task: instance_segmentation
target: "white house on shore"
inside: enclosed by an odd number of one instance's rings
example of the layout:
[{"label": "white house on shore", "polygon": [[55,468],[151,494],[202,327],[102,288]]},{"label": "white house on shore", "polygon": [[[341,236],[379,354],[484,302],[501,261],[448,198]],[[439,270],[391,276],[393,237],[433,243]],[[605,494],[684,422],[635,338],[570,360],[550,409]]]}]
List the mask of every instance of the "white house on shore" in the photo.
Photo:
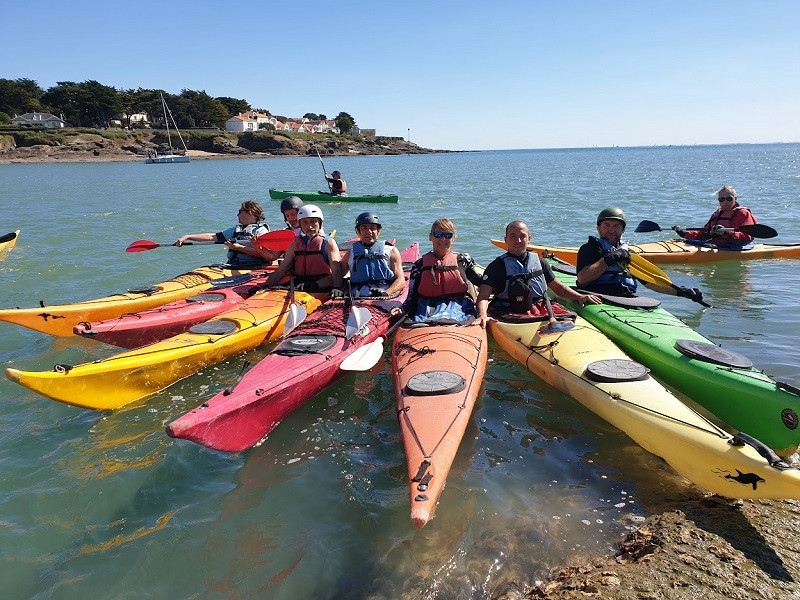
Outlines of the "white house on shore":
[{"label": "white house on shore", "polygon": [[254,111],[248,111],[232,117],[225,122],[225,132],[238,133],[261,130],[265,124],[270,124],[278,131],[284,131],[300,133],[339,133],[334,120],[310,120],[306,118],[279,120],[275,117]]},{"label": "white house on shore", "polygon": [[50,113],[36,112],[31,113],[26,113],[22,115],[16,116],[11,119],[11,124],[16,125],[41,126],[56,128],[63,128],[66,126],[66,122],[62,119]]}]

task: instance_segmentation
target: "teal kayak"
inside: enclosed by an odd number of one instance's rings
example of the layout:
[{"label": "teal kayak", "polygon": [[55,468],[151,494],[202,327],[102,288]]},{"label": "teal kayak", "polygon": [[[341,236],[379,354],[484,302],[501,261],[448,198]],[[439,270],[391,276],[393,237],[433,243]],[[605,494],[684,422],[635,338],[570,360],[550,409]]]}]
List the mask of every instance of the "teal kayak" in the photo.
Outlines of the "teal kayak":
[{"label": "teal kayak", "polygon": [[365,202],[398,203],[398,195],[335,195],[325,192],[300,192],[269,189],[269,195],[272,200],[281,200],[291,196],[299,197],[304,202]]},{"label": "teal kayak", "polygon": [[[578,303],[559,300],[601,330],[633,359],[648,367],[655,376],[682,393],[736,429],[756,438],[783,456],[787,456],[797,450],[800,440],[799,418],[800,406],[800,389],[777,381],[754,367],[748,358],[719,347],[659,306],[659,301],[649,297],[621,298],[603,296],[604,304],[582,306]],[[569,286],[576,287],[575,267],[550,260],[558,280]]]}]

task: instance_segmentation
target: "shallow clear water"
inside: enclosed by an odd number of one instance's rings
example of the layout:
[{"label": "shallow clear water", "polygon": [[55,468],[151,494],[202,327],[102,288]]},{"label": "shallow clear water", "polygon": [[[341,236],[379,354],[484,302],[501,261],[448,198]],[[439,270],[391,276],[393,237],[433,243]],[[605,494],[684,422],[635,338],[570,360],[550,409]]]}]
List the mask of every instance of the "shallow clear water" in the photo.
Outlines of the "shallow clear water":
[{"label": "shallow clear water", "polygon": [[[579,556],[609,552],[622,532],[652,512],[680,506],[682,499],[703,493],[587,409],[534,377],[492,343],[485,385],[433,521],[418,532],[410,524],[405,463],[399,438],[388,358],[369,372],[349,375],[286,420],[258,447],[239,454],[223,454],[165,436],[163,425],[224,387],[237,375],[242,356],[181,381],[155,396],[112,413],[94,413],[47,400],[2,378],[0,384],[0,588],[11,597],[318,597],[483,597],[503,589],[511,581],[536,582],[552,567]],[[458,228],[457,246],[485,264],[498,252],[487,240],[502,237],[505,222],[520,217],[529,222],[535,242],[578,245],[593,231],[595,216],[603,207],[617,205],[627,211],[631,241],[661,240],[663,233],[633,234],[634,223],[649,218],[663,225],[701,226],[716,206],[715,191],[725,182],[737,187],[741,201],[781,234],[777,242],[800,242],[800,144],[490,152],[419,156],[330,158],[325,166],[342,171],[352,193],[398,193],[399,205],[324,204],[327,228],[345,240],[359,211],[375,210],[384,222],[384,235],[402,246],[418,239],[426,250],[428,225],[439,216],[451,216]],[[169,243],[185,232],[217,231],[234,224],[240,201],[261,200],[272,228],[281,226],[277,202],[268,201],[267,188],[310,190],[324,187],[318,159],[195,161],[187,165],[99,164],[0,165],[0,233],[22,229],[18,245],[0,265],[0,306],[22,306],[83,300],[166,279],[197,265],[222,260],[219,247],[167,248],[127,255],[124,246],[141,237]],[[673,282],[702,288],[715,308],[707,311],[684,299],[662,298],[663,306],[719,344],[751,357],[759,368],[800,387],[798,261],[776,260],[668,268]],[[84,340],[56,339],[0,322],[0,366],[48,370],[54,363],[78,363],[109,355],[116,350]],[[248,354],[251,361],[267,352],[262,348]]]}]

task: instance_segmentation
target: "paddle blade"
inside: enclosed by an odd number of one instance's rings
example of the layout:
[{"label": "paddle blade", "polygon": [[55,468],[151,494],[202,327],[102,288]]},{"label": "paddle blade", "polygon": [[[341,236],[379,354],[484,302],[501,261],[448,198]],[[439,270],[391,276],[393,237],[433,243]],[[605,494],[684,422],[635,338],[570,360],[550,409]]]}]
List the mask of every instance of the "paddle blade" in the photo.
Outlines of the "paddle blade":
[{"label": "paddle blade", "polygon": [[772,238],[777,237],[778,233],[774,228],[760,224],[754,224],[750,225],[743,225],[735,229],[735,230],[755,238]]},{"label": "paddle blade", "polygon": [[293,231],[286,229],[266,233],[254,239],[255,244],[267,250],[278,251],[284,251],[295,241],[295,235]]},{"label": "paddle blade", "polygon": [[359,348],[352,353],[341,363],[340,369],[350,371],[365,371],[373,367],[380,360],[383,355],[384,350],[383,343],[385,338],[379,337],[374,341]]},{"label": "paddle blade", "polygon": [[346,339],[350,339],[358,332],[369,322],[371,315],[368,309],[361,307],[353,307],[347,320],[345,335]]},{"label": "paddle blade", "polygon": [[658,224],[652,221],[644,220],[639,223],[634,231],[637,232],[642,232],[663,231]]},{"label": "paddle blade", "polygon": [[541,334],[552,334],[567,331],[574,328],[574,323],[570,321],[557,321],[555,322],[551,322],[544,326],[540,327],[539,332]]},{"label": "paddle blade", "polygon": [[295,328],[304,321],[308,313],[303,305],[292,304],[286,319],[283,332],[283,336],[287,335]]},{"label": "paddle blade", "polygon": [[668,286],[673,284],[667,274],[657,266],[640,255],[635,253],[631,253],[631,262],[629,267],[631,274],[640,279],[649,283]]},{"label": "paddle blade", "polygon": [[125,251],[130,253],[135,252],[139,252],[151,250],[157,248],[162,245],[150,240],[143,239],[135,241],[128,246]]}]

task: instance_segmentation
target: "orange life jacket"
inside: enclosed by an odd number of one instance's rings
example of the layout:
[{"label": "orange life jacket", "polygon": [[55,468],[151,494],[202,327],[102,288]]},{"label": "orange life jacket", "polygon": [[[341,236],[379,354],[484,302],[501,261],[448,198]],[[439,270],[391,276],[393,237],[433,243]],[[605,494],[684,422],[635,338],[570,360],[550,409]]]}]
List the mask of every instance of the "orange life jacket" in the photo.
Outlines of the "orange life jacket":
[{"label": "orange life jacket", "polygon": [[418,292],[419,297],[429,299],[439,299],[461,297],[465,296],[468,288],[458,264],[458,255],[453,252],[448,252],[443,259],[439,260],[433,252],[429,252],[422,256],[422,270]]},{"label": "orange life jacket", "polygon": [[296,236],[294,243],[294,250],[295,254],[293,268],[294,274],[300,277],[311,278],[319,278],[332,273],[331,268],[326,259],[324,247],[328,236],[318,235],[308,241],[305,235]]}]

